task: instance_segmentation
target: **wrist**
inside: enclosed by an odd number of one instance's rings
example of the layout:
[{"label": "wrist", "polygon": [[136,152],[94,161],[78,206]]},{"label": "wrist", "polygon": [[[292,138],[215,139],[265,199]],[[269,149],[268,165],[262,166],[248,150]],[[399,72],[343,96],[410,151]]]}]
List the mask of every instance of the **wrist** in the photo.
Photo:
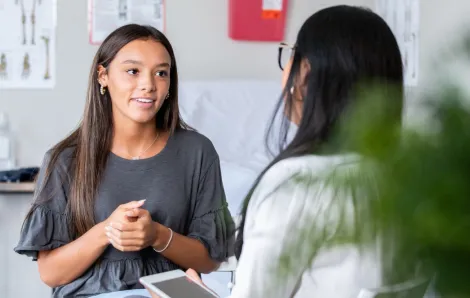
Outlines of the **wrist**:
[{"label": "wrist", "polygon": [[94,236],[97,240],[101,248],[102,247],[107,247],[105,246],[109,245],[109,240],[106,234],[106,222],[104,221],[102,222],[97,224],[93,227],[95,230]]},{"label": "wrist", "polygon": [[156,238],[152,246],[155,250],[162,250],[168,243],[170,239],[171,232],[168,228],[156,222],[154,224],[154,229],[156,234]]}]

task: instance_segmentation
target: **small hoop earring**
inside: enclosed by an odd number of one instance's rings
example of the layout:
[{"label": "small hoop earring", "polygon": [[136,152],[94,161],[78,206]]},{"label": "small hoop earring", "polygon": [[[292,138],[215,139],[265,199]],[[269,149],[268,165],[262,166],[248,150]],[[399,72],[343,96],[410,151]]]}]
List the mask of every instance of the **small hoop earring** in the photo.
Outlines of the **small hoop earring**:
[{"label": "small hoop earring", "polygon": [[[295,90],[293,85],[290,89],[290,92],[291,96],[294,96],[294,90]],[[298,98],[295,100],[302,101],[304,100],[302,98]]]},{"label": "small hoop earring", "polygon": [[106,90],[104,86],[102,85],[100,85],[100,91],[101,95],[104,95],[106,92]]}]

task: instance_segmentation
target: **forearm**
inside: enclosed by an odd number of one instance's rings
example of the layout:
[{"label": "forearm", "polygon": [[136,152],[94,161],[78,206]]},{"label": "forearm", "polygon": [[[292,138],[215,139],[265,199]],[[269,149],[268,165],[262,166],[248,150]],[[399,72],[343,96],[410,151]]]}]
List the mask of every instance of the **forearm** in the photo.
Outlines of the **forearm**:
[{"label": "forearm", "polygon": [[109,243],[104,232],[104,224],[101,223],[96,225],[86,233],[72,242],[59,248],[52,250],[39,252],[38,261],[39,272],[42,280],[51,287],[55,287],[69,283],[80,276],[97,260]]},{"label": "forearm", "polygon": [[[209,273],[215,270],[219,265],[219,263],[211,259],[206,248],[199,240],[192,238],[173,232],[173,237],[169,246],[162,254],[162,255],[176,264],[184,268],[192,268],[201,273]],[[156,250],[160,250],[165,247],[170,239],[171,234],[168,228],[159,224],[155,224],[158,236],[157,240],[153,246]]]}]

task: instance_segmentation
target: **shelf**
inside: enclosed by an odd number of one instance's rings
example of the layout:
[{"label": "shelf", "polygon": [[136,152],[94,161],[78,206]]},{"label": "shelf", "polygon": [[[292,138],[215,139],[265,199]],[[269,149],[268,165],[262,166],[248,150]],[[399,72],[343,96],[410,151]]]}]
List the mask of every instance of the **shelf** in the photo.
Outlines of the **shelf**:
[{"label": "shelf", "polygon": [[0,194],[5,194],[12,193],[10,194],[19,193],[33,193],[35,188],[35,184],[34,182],[22,183],[6,183],[0,182]]}]

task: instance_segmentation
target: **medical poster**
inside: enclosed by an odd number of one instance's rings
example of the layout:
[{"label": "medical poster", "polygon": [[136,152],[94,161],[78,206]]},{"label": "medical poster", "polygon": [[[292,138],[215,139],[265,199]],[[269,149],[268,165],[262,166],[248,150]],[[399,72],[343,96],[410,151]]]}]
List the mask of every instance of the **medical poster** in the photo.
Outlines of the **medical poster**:
[{"label": "medical poster", "polygon": [[55,47],[56,13],[56,0],[0,0],[0,89],[43,89],[54,88],[56,75],[55,70]]},{"label": "medical poster", "polygon": [[101,44],[110,33],[119,27],[131,23],[135,23],[143,25],[149,25],[154,27],[163,32],[165,24],[165,12],[164,14],[165,5],[164,0],[89,0],[88,4],[89,18],[89,22],[90,44]]},{"label": "medical poster", "polygon": [[376,0],[376,5],[377,13],[384,18],[396,36],[402,55],[405,71],[404,77],[406,86],[416,86],[418,82],[419,59],[420,13],[420,0]]}]

